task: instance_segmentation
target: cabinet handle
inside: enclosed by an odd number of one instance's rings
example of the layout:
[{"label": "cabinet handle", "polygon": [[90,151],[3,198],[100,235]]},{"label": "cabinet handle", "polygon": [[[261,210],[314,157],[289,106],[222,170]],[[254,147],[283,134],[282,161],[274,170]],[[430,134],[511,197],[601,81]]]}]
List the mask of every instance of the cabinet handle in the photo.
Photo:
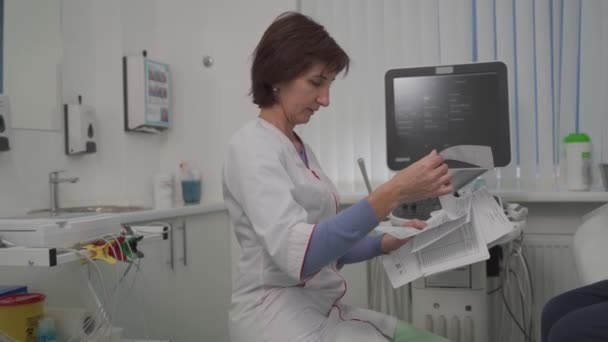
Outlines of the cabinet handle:
[{"label": "cabinet handle", "polygon": [[182,220],[182,224],[179,228],[182,232],[183,255],[183,257],[179,260],[183,261],[183,265],[187,267],[187,235],[186,222]]},{"label": "cabinet handle", "polygon": [[170,266],[171,270],[174,270],[174,262],[175,264],[174,257],[174,238],[173,225],[172,223],[169,227],[169,237],[170,255],[170,259],[168,263]]}]

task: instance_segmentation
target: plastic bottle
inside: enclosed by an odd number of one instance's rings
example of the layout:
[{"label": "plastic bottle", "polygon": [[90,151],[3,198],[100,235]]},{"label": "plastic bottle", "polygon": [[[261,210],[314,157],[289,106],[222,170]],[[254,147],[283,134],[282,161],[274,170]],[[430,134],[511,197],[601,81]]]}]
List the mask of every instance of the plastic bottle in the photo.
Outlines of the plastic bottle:
[{"label": "plastic bottle", "polygon": [[174,192],[174,179],[172,174],[166,174],[162,173],[155,176],[154,183],[154,192],[155,208],[160,209],[173,208]]},{"label": "plastic bottle", "polygon": [[591,183],[591,139],[586,133],[572,133],[564,138],[566,154],[566,181],[568,190],[580,191],[585,190],[589,190]]},{"label": "plastic bottle", "polygon": [[182,197],[184,201],[184,204],[197,204],[200,202],[201,192],[201,175],[199,170],[191,166],[186,162],[182,162],[180,165],[181,181]]},{"label": "plastic bottle", "polygon": [[53,319],[49,318],[42,318],[38,323],[37,333],[37,337],[36,342],[57,342],[56,333],[55,323]]}]

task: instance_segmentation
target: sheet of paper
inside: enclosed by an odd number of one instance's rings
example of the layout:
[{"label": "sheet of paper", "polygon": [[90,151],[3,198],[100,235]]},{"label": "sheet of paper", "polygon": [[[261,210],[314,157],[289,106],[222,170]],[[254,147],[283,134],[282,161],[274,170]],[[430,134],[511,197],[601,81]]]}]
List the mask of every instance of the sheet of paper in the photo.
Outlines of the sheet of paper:
[{"label": "sheet of paper", "polygon": [[489,259],[489,252],[480,231],[475,228],[472,223],[467,223],[452,232],[434,243],[418,252],[412,252],[412,242],[406,244],[396,251],[382,257],[383,266],[393,287],[397,288],[421,277],[430,275]]},{"label": "sheet of paper", "polygon": [[459,190],[470,183],[483,174],[489,170],[484,168],[478,168],[472,169],[466,168],[468,169],[450,169],[448,171],[452,178],[452,183],[455,191]]},{"label": "sheet of paper", "polygon": [[450,218],[454,218],[459,217],[470,212],[471,208],[472,200],[472,195],[469,193],[460,197],[456,197],[452,194],[445,195],[439,197],[439,201],[443,210],[445,211]]},{"label": "sheet of paper", "polygon": [[457,145],[446,148],[438,153],[447,161],[452,160],[466,163],[470,165],[470,168],[456,169],[450,169],[449,172],[452,177],[452,181],[455,191],[460,189],[490,169],[494,167],[494,163],[492,150],[489,146],[477,145]]},{"label": "sheet of paper", "polygon": [[472,221],[482,232],[486,244],[489,244],[512,231],[514,229],[513,225],[509,220],[502,209],[485,187],[483,187],[474,192],[473,191],[472,208]]},{"label": "sheet of paper", "polygon": [[382,262],[393,287],[397,288],[421,277],[426,276],[486,260],[490,257],[487,245],[492,242],[510,232],[514,229],[513,225],[508,219],[499,205],[485,187],[463,197],[445,196],[440,199],[443,209],[426,221],[429,225],[422,231],[404,227],[383,227],[384,231],[398,235],[400,238],[414,236],[412,240],[396,251],[382,257]]},{"label": "sheet of paper", "polygon": [[436,228],[436,229],[425,231],[417,235],[414,239],[412,248],[413,252],[417,252],[441,238],[445,236],[464,224],[469,222],[471,209],[472,197],[470,193],[457,198],[453,195],[446,195],[439,198],[442,208],[439,214],[426,222],[437,221],[432,223],[440,226]]},{"label": "sheet of paper", "polygon": [[455,145],[457,146],[452,146],[440,151],[439,154],[446,160],[452,160],[459,161],[474,165],[479,168],[489,169],[494,167],[494,163],[492,150],[490,146],[476,145]]},{"label": "sheet of paper", "polygon": [[379,232],[388,234],[393,236],[399,239],[402,239],[414,236],[422,232],[420,229],[409,227],[403,227],[384,225],[380,225],[374,229]]},{"label": "sheet of paper", "polygon": [[463,213],[461,216],[455,219],[450,219],[431,230],[426,230],[419,234],[415,236],[412,242],[412,251],[417,252],[424,248],[428,246],[447,235],[456,229],[469,222],[469,217],[468,213]]},{"label": "sheet of paper", "polygon": [[420,269],[425,276],[448,270],[481,261],[489,258],[489,253],[480,231],[475,228],[473,224],[467,223],[433,244],[429,246],[417,253]]},{"label": "sheet of paper", "polygon": [[397,238],[402,239],[415,236],[421,234],[425,234],[439,227],[446,222],[451,221],[444,212],[440,211],[426,221],[427,225],[424,229],[419,229],[410,227],[398,226],[394,226],[389,223],[388,224],[382,223],[374,229],[378,232],[389,234]]},{"label": "sheet of paper", "polygon": [[411,251],[411,243],[408,243],[397,250],[387,255],[382,255],[382,261],[384,268],[393,288],[397,288],[407,284],[412,281],[421,277],[423,277],[419,267],[417,258]]}]

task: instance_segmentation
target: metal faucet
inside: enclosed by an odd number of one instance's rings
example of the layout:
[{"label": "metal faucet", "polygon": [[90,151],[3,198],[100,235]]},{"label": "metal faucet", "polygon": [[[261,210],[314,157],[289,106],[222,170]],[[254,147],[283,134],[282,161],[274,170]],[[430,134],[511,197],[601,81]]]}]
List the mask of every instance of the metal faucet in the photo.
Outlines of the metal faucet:
[{"label": "metal faucet", "polygon": [[67,171],[63,170],[59,170],[55,171],[49,173],[50,202],[50,210],[51,214],[56,214],[59,208],[58,203],[58,196],[57,185],[60,183],[64,183],[68,182],[71,183],[75,183],[80,179],[77,177],[59,178],[59,174]]}]

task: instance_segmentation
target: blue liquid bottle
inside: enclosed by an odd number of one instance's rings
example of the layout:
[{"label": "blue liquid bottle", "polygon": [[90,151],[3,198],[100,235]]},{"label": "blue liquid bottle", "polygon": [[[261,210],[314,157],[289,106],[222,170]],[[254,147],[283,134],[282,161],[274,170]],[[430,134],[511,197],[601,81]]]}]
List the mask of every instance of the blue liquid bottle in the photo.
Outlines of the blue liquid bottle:
[{"label": "blue liquid bottle", "polygon": [[49,318],[43,318],[38,322],[37,337],[37,342],[57,342],[56,335],[55,323],[53,319]]}]

